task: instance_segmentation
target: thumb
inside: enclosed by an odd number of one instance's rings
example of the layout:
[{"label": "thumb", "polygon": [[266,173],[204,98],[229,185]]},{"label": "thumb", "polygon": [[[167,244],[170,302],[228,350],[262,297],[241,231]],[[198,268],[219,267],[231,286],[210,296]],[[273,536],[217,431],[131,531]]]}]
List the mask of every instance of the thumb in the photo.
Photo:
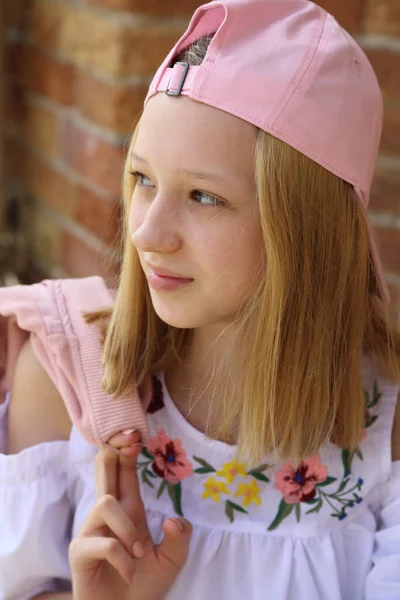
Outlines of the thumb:
[{"label": "thumb", "polygon": [[160,560],[165,559],[169,570],[174,569],[178,572],[182,568],[186,561],[188,556],[190,542],[192,534],[192,526],[190,522],[182,518],[171,518],[163,522],[162,529],[164,533],[164,538],[157,548]]}]

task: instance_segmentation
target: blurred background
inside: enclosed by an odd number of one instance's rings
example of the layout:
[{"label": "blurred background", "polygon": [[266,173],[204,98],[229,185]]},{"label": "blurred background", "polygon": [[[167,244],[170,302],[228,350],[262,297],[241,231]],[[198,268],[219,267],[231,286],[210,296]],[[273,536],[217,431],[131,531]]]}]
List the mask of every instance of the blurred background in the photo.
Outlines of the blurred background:
[{"label": "blurred background", "polygon": [[[124,155],[128,138],[154,72],[186,27],[190,16],[201,1],[197,0],[0,0],[0,37],[1,43],[0,88],[0,285],[35,282],[48,277],[82,277],[99,273],[111,283],[118,267],[118,253],[113,248],[120,221],[118,211]],[[381,251],[392,301],[392,318],[400,327],[400,0],[320,0],[319,4],[331,12],[362,46],[376,70],[385,97],[385,126],[369,213]]]}]

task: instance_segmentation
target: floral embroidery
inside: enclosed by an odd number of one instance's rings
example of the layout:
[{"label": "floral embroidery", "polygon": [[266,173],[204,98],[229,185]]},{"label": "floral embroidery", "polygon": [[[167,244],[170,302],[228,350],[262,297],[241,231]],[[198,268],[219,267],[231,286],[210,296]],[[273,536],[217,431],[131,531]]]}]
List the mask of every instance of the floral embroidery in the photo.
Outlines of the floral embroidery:
[{"label": "floral embroidery", "polygon": [[191,476],[193,472],[192,465],[188,459],[185,451],[182,447],[181,441],[177,439],[172,440],[167,436],[163,430],[159,430],[156,437],[151,439],[147,446],[148,452],[155,457],[155,461],[152,466],[154,472],[160,477],[166,479],[167,483],[176,484],[185,478]]},{"label": "floral embroidery", "polygon": [[[147,447],[142,449],[142,453],[148,460],[145,462],[138,462],[138,468],[141,472],[143,482],[151,487],[155,487],[148,477],[153,478],[160,477],[162,480],[157,493],[157,499],[161,496],[165,489],[167,489],[177,514],[183,516],[181,505],[181,481],[193,474],[193,470],[192,463],[188,460],[187,455],[179,439],[170,439],[163,430],[159,430],[156,436],[149,441]],[[152,471],[148,468],[151,463]]]},{"label": "floral embroidery", "polygon": [[216,502],[220,502],[220,495],[221,493],[230,495],[230,490],[226,488],[226,483],[217,480],[212,476],[210,476],[207,482],[204,484],[205,490],[202,495],[203,500],[210,497]]},{"label": "floral embroidery", "polygon": [[243,463],[239,463],[234,460],[224,464],[222,469],[216,472],[217,476],[222,476],[226,478],[228,484],[231,484],[237,475],[246,476],[246,465]]},{"label": "floral embroidery", "polygon": [[327,476],[328,470],[326,466],[321,464],[319,454],[302,462],[296,471],[290,463],[285,463],[281,471],[275,473],[275,488],[282,492],[283,497],[274,520],[268,527],[268,531],[274,530],[295,510],[297,523],[301,518],[301,503],[313,506],[304,514],[318,513],[325,502],[335,511],[330,516],[343,520],[347,515],[346,508],[351,508],[363,500],[354,490],[360,490],[364,482],[360,477],[354,486],[346,490],[350,477],[343,479],[335,493],[329,493],[321,489],[336,482],[336,478]]},{"label": "floral embroidery", "polygon": [[[264,473],[271,467],[265,463],[254,469],[247,470],[247,465],[234,460],[224,463],[218,470],[205,460],[196,456],[191,457],[198,464],[196,468],[188,457],[180,439],[170,439],[162,428],[141,452],[146,460],[137,463],[143,483],[154,489],[155,480],[161,480],[157,493],[157,499],[167,490],[177,514],[183,516],[181,502],[182,494],[181,481],[194,475],[209,475],[201,497],[206,501],[220,503],[221,499],[225,501],[225,514],[232,523],[236,512],[248,514],[247,508],[251,503],[260,506],[262,502],[260,495],[263,490],[257,482],[267,484],[271,481]],[[298,523],[302,516],[302,507],[311,506],[303,514],[319,513],[324,503],[332,509],[331,516],[341,520],[347,517],[349,509],[362,502],[363,498],[358,494],[365,481],[359,477],[354,485],[350,482],[352,462],[356,455],[362,461],[363,457],[360,447],[352,451],[342,450],[341,454],[344,473],[342,480],[329,476],[327,466],[322,464],[319,453],[304,460],[296,470],[290,462],[285,463],[280,471],[274,473],[274,488],[283,495],[275,517],[268,527],[268,531],[275,530],[293,511]],[[372,397],[364,390],[365,402],[365,426],[360,441],[360,445],[366,440],[368,430],[379,417],[371,414],[371,409],[377,405],[382,395],[375,381]],[[160,381],[153,375],[153,396],[149,409],[150,414],[164,407],[162,386]],[[337,490],[329,493],[326,488],[334,484]],[[231,498],[240,498],[241,505],[232,501]],[[241,482],[239,478],[248,479]]]},{"label": "floral embroidery", "polygon": [[[222,464],[222,469],[217,470],[205,460],[195,456],[193,458],[201,465],[193,471],[198,474],[215,473],[204,484],[205,490],[202,495],[203,500],[210,498],[216,502],[220,502],[220,494],[224,493],[230,496],[232,491],[228,486],[232,485],[238,476],[246,478],[250,476],[254,479],[249,483],[238,483],[233,497],[238,497],[243,496],[242,501],[243,507],[235,503],[228,499],[225,500],[225,514],[232,523],[234,520],[235,511],[248,514],[244,507],[246,507],[252,502],[261,506],[261,500],[258,495],[262,490],[257,485],[255,480],[266,482],[270,481],[263,472],[270,468],[268,464],[263,464],[256,468],[248,471],[245,463],[240,463],[235,460]],[[227,479],[225,481],[219,481],[214,477],[216,476]]]},{"label": "floral embroidery", "polygon": [[275,473],[275,488],[281,492],[286,503],[291,504],[308,501],[316,495],[315,485],[326,480],[328,473],[327,467],[321,464],[319,454],[309,459],[304,460],[296,472],[290,463],[286,463],[280,472]]},{"label": "floral embroidery", "polygon": [[255,480],[252,480],[250,484],[244,483],[246,484],[239,484],[239,485],[234,497],[243,496],[243,506],[248,506],[252,502],[258,505],[261,505],[261,500],[258,495],[262,490],[257,484]]}]

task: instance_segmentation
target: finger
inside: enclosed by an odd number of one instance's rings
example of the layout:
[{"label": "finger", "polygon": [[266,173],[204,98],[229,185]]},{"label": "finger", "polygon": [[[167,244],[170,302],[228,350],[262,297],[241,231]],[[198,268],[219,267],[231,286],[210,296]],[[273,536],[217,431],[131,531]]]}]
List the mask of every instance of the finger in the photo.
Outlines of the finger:
[{"label": "finger", "polygon": [[180,570],[187,560],[192,532],[192,526],[190,522],[185,519],[168,519],[162,524],[162,529],[164,533],[164,538],[157,548],[160,560],[163,561],[164,568],[167,570]]},{"label": "finger", "polygon": [[117,449],[132,445],[140,442],[140,431],[132,431],[127,435],[122,432],[118,433],[114,435],[108,439],[108,443],[112,446]]},{"label": "finger", "polygon": [[118,481],[118,498],[123,508],[128,516],[135,524],[142,537],[148,535],[147,520],[145,509],[141,495],[137,467],[137,463],[141,448],[140,444],[135,448],[135,453],[131,456],[119,456]]},{"label": "finger", "polygon": [[88,536],[92,537],[96,535],[99,537],[99,531],[106,527],[110,530],[113,535],[122,542],[128,552],[132,554],[132,547],[138,541],[138,535],[137,530],[134,524],[124,511],[117,500],[112,495],[106,495],[99,500],[90,512],[79,533],[80,536]]},{"label": "finger", "polygon": [[126,582],[129,586],[132,584],[135,571],[135,562],[120,542],[116,538],[86,537],[77,537],[71,543],[69,547],[69,560],[73,576],[79,576],[82,572],[90,570],[90,568],[96,569],[100,560],[105,560],[110,563]]},{"label": "finger", "polygon": [[117,498],[117,482],[118,456],[113,454],[102,446],[96,456],[95,465],[96,500],[98,500],[105,495],[110,494]]}]

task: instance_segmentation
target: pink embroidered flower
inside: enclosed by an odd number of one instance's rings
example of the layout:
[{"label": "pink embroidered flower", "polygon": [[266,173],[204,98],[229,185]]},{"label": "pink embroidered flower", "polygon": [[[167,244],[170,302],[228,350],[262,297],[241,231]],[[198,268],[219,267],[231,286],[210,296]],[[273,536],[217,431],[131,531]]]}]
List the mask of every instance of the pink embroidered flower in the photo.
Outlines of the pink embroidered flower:
[{"label": "pink embroidered flower", "polygon": [[362,434],[361,432],[360,440],[359,444],[361,445],[365,440],[367,437],[367,429],[363,429]]},{"label": "pink embroidered flower", "polygon": [[155,457],[155,461],[152,466],[153,470],[158,476],[163,478],[168,482],[174,485],[193,474],[193,468],[179,439],[170,439],[166,434],[164,430],[159,430],[156,437],[152,438],[147,445],[147,450]]},{"label": "pink embroidered flower", "polygon": [[279,490],[282,494],[286,503],[291,504],[295,504],[299,502],[305,502],[311,499],[316,495],[315,484],[321,482],[325,481],[328,475],[328,470],[326,466],[321,464],[319,454],[303,461],[297,470],[294,469],[290,462],[286,463],[280,472],[275,473],[275,489]]}]

